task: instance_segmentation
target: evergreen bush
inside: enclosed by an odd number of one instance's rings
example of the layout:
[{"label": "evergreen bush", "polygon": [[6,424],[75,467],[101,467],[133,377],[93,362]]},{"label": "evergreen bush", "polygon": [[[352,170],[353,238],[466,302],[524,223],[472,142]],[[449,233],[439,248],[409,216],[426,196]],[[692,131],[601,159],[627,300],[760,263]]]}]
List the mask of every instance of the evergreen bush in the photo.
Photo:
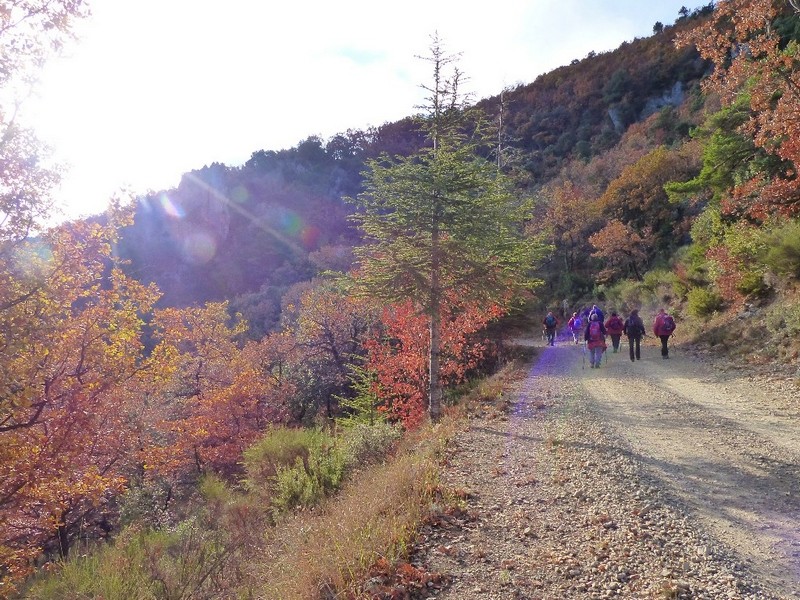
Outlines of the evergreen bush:
[{"label": "evergreen bush", "polygon": [[355,466],[380,463],[387,455],[401,436],[400,428],[385,422],[378,422],[373,425],[357,424],[344,433],[343,440],[350,463]]},{"label": "evergreen bush", "polygon": [[301,506],[305,507],[312,506],[339,487],[343,479],[347,464],[345,454],[336,445],[320,444],[310,447],[307,460],[298,457],[292,467],[280,467],[274,479],[271,501],[274,514],[279,514]]},{"label": "evergreen bush", "polygon": [[692,288],[687,294],[687,310],[690,315],[700,318],[704,318],[712,314],[723,306],[723,301],[721,297],[717,292],[704,288]]},{"label": "evergreen bush", "polygon": [[322,445],[322,438],[326,438],[325,434],[317,430],[304,428],[293,428],[275,427],[270,429],[261,439],[246,450],[243,454],[243,462],[246,474],[246,484],[251,488],[261,488],[268,487],[281,469],[295,465],[298,458],[302,461],[306,461],[313,447]]},{"label": "evergreen bush", "polygon": [[771,230],[766,237],[766,249],[762,256],[764,262],[775,274],[800,280],[800,221],[789,221]]}]

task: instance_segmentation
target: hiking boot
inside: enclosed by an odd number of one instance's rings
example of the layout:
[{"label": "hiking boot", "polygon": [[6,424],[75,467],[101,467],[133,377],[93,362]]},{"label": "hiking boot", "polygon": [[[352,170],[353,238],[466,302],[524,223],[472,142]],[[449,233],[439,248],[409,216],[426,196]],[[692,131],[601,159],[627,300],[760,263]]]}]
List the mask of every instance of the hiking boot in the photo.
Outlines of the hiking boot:
[{"label": "hiking boot", "polygon": [[635,360],[632,356],[631,358],[631,362],[635,362]]}]

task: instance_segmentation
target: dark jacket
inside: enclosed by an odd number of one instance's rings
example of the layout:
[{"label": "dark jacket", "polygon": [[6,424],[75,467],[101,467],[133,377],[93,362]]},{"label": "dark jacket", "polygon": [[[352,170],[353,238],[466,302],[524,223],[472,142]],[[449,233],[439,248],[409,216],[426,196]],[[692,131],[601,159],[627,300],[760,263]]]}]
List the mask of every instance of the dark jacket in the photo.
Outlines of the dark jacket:
[{"label": "dark jacket", "polygon": [[641,317],[637,316],[628,317],[625,321],[623,331],[626,336],[634,338],[643,336],[645,332],[645,327]]}]

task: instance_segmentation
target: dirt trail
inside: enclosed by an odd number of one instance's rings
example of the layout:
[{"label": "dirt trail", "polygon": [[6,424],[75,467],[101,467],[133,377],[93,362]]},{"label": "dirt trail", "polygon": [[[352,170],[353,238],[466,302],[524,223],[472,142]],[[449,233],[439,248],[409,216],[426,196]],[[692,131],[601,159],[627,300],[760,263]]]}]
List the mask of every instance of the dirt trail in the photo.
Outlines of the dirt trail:
[{"label": "dirt trail", "polygon": [[590,373],[585,385],[594,400],[593,407],[629,443],[632,450],[662,486],[686,505],[691,515],[753,568],[768,586],[779,593],[800,595],[800,402],[796,386],[757,381],[734,370],[723,371],[698,361],[698,357],[676,348],[668,361],[660,359],[657,348],[647,348],[648,359],[631,363],[624,347],[621,354],[609,354],[610,365]]},{"label": "dirt trail", "polygon": [[567,599],[621,598],[800,599],[800,388],[789,378],[759,376],[675,347],[669,360],[662,360],[651,339],[642,349],[642,360],[631,363],[625,343],[618,354],[609,352],[601,369],[590,369],[582,359],[582,347],[560,340],[555,347],[544,347],[538,339],[522,341],[542,348],[510,401],[510,411],[501,416],[489,409],[477,415],[455,441],[443,479],[469,497],[465,514],[445,518],[425,532],[415,562],[453,578],[447,588],[429,593],[445,599],[492,598]]}]

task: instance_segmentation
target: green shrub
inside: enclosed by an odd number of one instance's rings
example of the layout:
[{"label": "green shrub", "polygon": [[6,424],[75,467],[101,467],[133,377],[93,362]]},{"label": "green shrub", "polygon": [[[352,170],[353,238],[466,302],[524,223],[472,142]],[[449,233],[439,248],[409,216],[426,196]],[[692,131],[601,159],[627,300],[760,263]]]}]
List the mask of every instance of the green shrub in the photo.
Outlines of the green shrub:
[{"label": "green shrub", "polygon": [[246,484],[249,489],[267,493],[274,512],[278,514],[295,507],[312,505],[339,486],[343,478],[348,465],[345,453],[332,436],[320,430],[276,428],[271,430],[259,441],[244,452],[243,459],[246,475]]},{"label": "green shrub", "polygon": [[122,533],[114,544],[99,548],[85,556],[77,556],[66,561],[58,572],[33,582],[24,597],[34,600],[62,600],[66,598],[100,598],[120,600],[141,600],[171,598],[181,599],[215,597],[216,584],[225,568],[228,554],[215,533],[199,526],[192,519],[181,523],[172,530],[142,531],[130,528]]},{"label": "green shrub", "polygon": [[321,497],[319,490],[315,488],[315,481],[305,469],[302,461],[298,459],[297,464],[291,468],[280,468],[274,479],[274,494],[271,501],[274,511],[278,514],[289,510],[296,506],[309,506],[316,498]]},{"label": "green shrub", "polygon": [[215,577],[223,572],[228,552],[220,537],[219,532],[202,527],[193,519],[189,519],[170,531],[157,531],[147,533],[144,540],[145,560],[150,578],[155,581],[160,589],[159,598],[183,598],[212,597],[208,592],[213,589]]},{"label": "green shrub", "polygon": [[387,455],[401,436],[401,430],[397,427],[388,423],[378,423],[372,425],[358,424],[345,431],[342,437],[343,442],[348,458],[352,465],[357,466],[380,463]]},{"label": "green shrub", "polygon": [[129,531],[123,533],[114,545],[97,548],[85,556],[72,557],[61,564],[58,571],[51,573],[38,575],[24,592],[24,597],[33,600],[61,600],[67,598],[103,598],[123,600],[148,599],[157,599],[157,587],[145,567],[144,535],[138,532],[132,536],[128,536]]},{"label": "green shrub", "polygon": [[723,303],[721,296],[717,293],[706,288],[692,288],[687,294],[687,310],[690,315],[701,318],[709,316],[722,307]]},{"label": "green shrub", "polygon": [[742,277],[736,286],[737,291],[746,296],[751,296],[760,297],[765,295],[770,290],[764,279],[763,269],[761,269],[759,264],[758,268],[748,269],[742,273]]},{"label": "green shrub", "polygon": [[343,479],[347,464],[345,454],[335,445],[321,445],[311,448],[306,462],[299,456],[292,467],[280,467],[274,479],[271,500],[274,513],[279,514],[300,506],[312,506],[339,487]]},{"label": "green shrub", "polygon": [[225,504],[232,501],[232,493],[230,489],[224,481],[215,475],[207,474],[200,479],[199,486],[199,490],[206,502],[213,504]]},{"label": "green shrub", "polygon": [[641,306],[644,300],[643,295],[648,293],[641,287],[640,282],[636,282],[627,280],[621,282],[616,285],[611,296],[612,302],[618,306],[624,313],[628,313],[631,309],[636,308]]},{"label": "green shrub", "polygon": [[[706,249],[696,244],[693,244],[678,251],[680,263],[685,270],[684,276],[686,284],[690,287],[698,287],[709,284],[709,261],[705,254]],[[684,290],[683,297],[689,290]]]},{"label": "green shrub", "polygon": [[672,303],[675,293],[675,289],[679,282],[678,278],[671,270],[663,269],[654,269],[645,273],[641,286],[650,292],[655,303],[659,305],[668,304]]},{"label": "green shrub", "polygon": [[308,459],[311,448],[322,444],[321,438],[326,436],[318,430],[303,428],[290,428],[276,427],[269,430],[261,439],[246,450],[243,454],[243,462],[246,473],[246,483],[252,488],[267,487],[281,468],[292,467],[298,458],[304,461]]},{"label": "green shrub", "polygon": [[736,270],[739,274],[739,279],[735,284],[736,291],[745,296],[752,295],[761,295],[768,289],[763,279],[765,268],[763,261],[759,258],[767,251],[767,238],[762,229],[743,222],[737,222],[726,229],[724,236],[724,245],[729,255],[736,263]]},{"label": "green shrub", "polygon": [[384,420],[383,415],[377,410],[381,401],[377,392],[377,372],[358,365],[352,364],[349,367],[349,380],[353,392],[351,397],[336,397],[343,411],[343,416],[336,419],[337,424],[347,428],[360,424],[372,425]]},{"label": "green shrub", "polygon": [[653,293],[641,282],[630,280],[624,280],[617,283],[606,291],[606,300],[605,305],[609,314],[612,309],[617,311],[621,315],[626,315],[633,309],[652,305],[656,303]]},{"label": "green shrub", "polygon": [[766,324],[768,331],[774,335],[785,335],[795,337],[800,336],[800,303],[794,303],[792,304],[783,304],[771,309],[766,315]]},{"label": "green shrub", "polygon": [[776,274],[800,280],[800,221],[789,221],[771,230],[766,236],[766,248],[761,257],[764,263]]}]

